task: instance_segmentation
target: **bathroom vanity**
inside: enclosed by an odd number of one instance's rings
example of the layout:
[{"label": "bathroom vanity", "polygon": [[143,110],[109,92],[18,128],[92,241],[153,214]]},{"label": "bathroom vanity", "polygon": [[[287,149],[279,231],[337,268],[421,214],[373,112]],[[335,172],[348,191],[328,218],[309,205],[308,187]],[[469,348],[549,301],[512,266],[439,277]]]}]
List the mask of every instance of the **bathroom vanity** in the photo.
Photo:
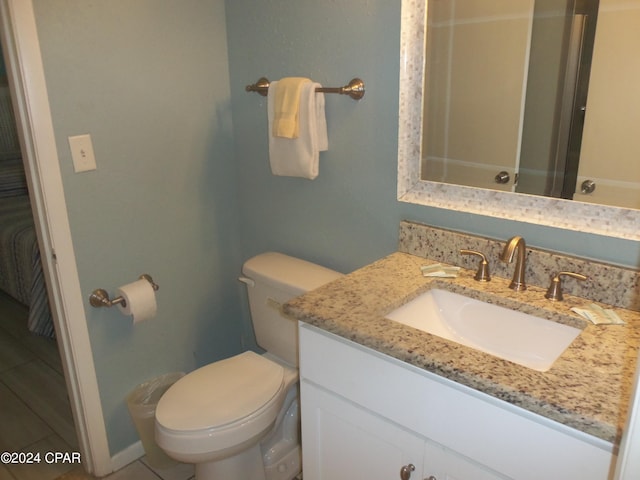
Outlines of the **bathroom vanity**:
[{"label": "bathroom vanity", "polygon": [[500,479],[606,479],[613,460],[613,447],[611,443],[583,433],[423,370],[378,353],[373,350],[303,323],[300,329],[302,418],[304,473],[306,479],[398,479],[403,468],[417,479],[495,480]]},{"label": "bathroom vanity", "polygon": [[[300,367],[302,410],[303,464],[306,480],[351,478],[382,479],[528,479],[555,478],[604,480],[612,478],[618,444],[625,424],[640,338],[640,314],[633,309],[614,307],[626,325],[592,325],[570,312],[570,308],[591,303],[594,299],[570,295],[576,287],[569,280],[563,302],[552,302],[544,298],[546,287],[537,284],[536,266],[527,270],[532,282],[525,292],[513,292],[498,265],[492,265],[498,274],[488,283],[474,281],[475,269],[461,268],[458,278],[424,278],[419,267],[458,255],[458,239],[479,250],[492,248],[490,240],[468,238],[442,239],[451,232],[436,231],[436,237],[409,235],[431,253],[419,256],[405,244],[400,251],[285,304],[285,313],[300,321]],[[547,371],[537,371],[388,319],[387,314],[432,288],[448,289],[557,322],[571,323],[583,330]],[[564,259],[552,254],[551,270],[563,265]],[[634,279],[634,271],[612,272],[617,282],[629,274]],[[529,252],[530,263],[538,253]],[[550,275],[541,275],[547,283]],[[637,289],[637,283],[626,288]]]}]

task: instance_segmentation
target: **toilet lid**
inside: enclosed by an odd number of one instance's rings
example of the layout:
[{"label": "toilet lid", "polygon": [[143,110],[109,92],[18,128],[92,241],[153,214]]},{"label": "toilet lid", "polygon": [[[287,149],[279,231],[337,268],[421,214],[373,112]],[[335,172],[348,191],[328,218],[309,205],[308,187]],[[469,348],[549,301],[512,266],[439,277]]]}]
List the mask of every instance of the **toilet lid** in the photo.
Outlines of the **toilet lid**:
[{"label": "toilet lid", "polygon": [[207,365],[192,372],[180,379],[161,397],[156,410],[157,421],[165,428],[183,431],[199,430],[218,427],[235,422],[255,412],[271,400],[283,387],[284,370],[282,366],[253,352],[245,352],[236,356]]}]

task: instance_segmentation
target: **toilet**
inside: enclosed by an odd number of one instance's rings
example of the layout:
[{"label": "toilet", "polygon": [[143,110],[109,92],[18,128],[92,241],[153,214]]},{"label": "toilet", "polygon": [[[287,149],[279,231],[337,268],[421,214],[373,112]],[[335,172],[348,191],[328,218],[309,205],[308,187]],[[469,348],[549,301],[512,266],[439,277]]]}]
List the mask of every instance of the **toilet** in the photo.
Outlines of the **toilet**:
[{"label": "toilet", "polygon": [[251,316],[257,344],[267,352],[261,355],[250,351],[206,365],[186,375],[169,388],[161,398],[156,409],[155,436],[157,444],[172,458],[181,462],[195,464],[196,480],[291,480],[301,472],[301,457],[299,427],[297,323],[281,314],[279,306],[292,298],[334,280],[343,275],[324,267],[279,253],[271,252],[255,256],[245,262],[240,279],[247,287]]}]

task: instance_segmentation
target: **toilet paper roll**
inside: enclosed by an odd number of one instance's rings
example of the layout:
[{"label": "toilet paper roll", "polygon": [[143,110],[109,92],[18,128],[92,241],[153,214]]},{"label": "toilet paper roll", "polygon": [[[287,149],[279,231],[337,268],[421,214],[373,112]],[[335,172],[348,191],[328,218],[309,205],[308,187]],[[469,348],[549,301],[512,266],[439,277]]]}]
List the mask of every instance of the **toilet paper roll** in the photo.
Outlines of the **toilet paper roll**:
[{"label": "toilet paper roll", "polygon": [[157,309],[155,292],[151,283],[145,279],[140,279],[117,289],[117,295],[123,297],[126,305],[118,304],[118,307],[123,314],[133,316],[133,323],[151,319],[155,316]]}]

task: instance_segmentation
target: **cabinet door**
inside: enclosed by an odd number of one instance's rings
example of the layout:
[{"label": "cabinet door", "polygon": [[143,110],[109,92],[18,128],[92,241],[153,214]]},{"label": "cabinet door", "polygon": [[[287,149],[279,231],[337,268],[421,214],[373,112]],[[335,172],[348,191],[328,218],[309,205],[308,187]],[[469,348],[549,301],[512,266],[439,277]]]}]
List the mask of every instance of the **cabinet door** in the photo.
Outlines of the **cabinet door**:
[{"label": "cabinet door", "polygon": [[408,478],[422,480],[421,471],[424,443],[423,439],[396,425],[334,394],[303,380],[301,384],[303,466],[304,480],[397,480],[402,478],[400,472],[403,466],[413,464],[415,469]]},{"label": "cabinet door", "polygon": [[425,447],[423,470],[423,475],[425,479],[432,480],[505,480],[509,478],[491,470],[457,453],[438,444],[427,441]]}]

